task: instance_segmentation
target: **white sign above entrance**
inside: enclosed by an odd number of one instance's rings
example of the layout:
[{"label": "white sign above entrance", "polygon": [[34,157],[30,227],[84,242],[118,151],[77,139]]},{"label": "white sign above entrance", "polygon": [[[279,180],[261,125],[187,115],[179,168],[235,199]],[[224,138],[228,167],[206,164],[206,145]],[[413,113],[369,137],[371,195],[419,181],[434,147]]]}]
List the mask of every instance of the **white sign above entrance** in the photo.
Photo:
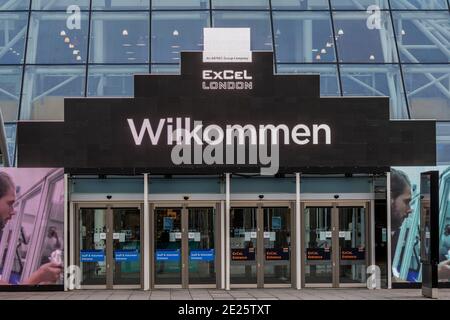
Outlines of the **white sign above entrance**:
[{"label": "white sign above entrance", "polygon": [[252,62],[252,55],[250,45],[251,45],[250,36],[250,28],[204,28],[204,41],[203,62],[207,63],[208,62],[214,63],[223,62]]}]

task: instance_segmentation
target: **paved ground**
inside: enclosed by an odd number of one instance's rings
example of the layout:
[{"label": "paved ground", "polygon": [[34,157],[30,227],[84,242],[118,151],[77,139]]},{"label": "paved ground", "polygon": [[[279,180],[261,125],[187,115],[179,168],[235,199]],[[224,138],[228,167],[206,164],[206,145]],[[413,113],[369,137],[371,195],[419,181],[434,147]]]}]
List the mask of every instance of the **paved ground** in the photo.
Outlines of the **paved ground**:
[{"label": "paved ground", "polygon": [[[234,289],[230,291],[207,289],[192,289],[188,290],[176,289],[169,289],[165,290],[159,289],[151,291],[125,290],[86,290],[71,292],[36,292],[32,293],[0,292],[0,300],[12,299],[15,300],[44,300],[48,299],[53,300],[122,300],[227,300],[375,300],[387,300],[422,299],[421,290],[412,289],[378,290],[356,289],[304,289],[300,290],[288,289]],[[439,294],[439,298],[445,300],[450,300],[450,289],[440,289]]]}]

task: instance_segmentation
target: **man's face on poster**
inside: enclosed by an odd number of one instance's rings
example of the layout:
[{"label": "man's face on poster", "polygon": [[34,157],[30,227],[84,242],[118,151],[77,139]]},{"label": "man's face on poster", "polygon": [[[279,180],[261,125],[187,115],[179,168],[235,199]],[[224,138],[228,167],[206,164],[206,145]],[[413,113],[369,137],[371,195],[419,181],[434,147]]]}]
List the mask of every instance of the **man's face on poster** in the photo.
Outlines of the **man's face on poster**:
[{"label": "man's face on poster", "polygon": [[15,215],[14,205],[16,198],[15,190],[12,188],[10,188],[4,196],[0,198],[0,225],[5,224]]},{"label": "man's face on poster", "polygon": [[399,229],[403,222],[408,216],[412,211],[410,204],[411,200],[411,189],[408,185],[404,190],[404,192],[394,199],[392,199],[391,213],[392,219],[392,229],[394,230]]}]

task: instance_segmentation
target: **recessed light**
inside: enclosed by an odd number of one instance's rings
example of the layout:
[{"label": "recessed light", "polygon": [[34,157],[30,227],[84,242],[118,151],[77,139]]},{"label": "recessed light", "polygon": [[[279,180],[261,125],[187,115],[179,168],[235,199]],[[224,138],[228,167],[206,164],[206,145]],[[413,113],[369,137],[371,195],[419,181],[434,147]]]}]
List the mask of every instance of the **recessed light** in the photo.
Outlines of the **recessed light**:
[{"label": "recessed light", "polygon": [[64,42],[66,43],[70,43],[70,38],[69,37],[65,37]]},{"label": "recessed light", "polygon": [[124,36],[128,36],[128,32],[125,28],[122,32],[123,37]]},{"label": "recessed light", "polygon": [[66,36],[66,33],[63,29],[60,33],[60,36]]},{"label": "recessed light", "polygon": [[179,34],[178,30],[174,30],[173,32],[173,36],[178,36]]},{"label": "recessed light", "polygon": [[344,33],[343,29],[339,29],[338,31],[338,35],[344,35]]}]

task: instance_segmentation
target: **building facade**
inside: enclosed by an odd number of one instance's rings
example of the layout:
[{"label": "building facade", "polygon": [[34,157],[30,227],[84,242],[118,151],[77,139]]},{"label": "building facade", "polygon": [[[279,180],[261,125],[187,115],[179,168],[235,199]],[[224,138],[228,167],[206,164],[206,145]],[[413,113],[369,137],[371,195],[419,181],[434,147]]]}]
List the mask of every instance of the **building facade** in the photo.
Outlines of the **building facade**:
[{"label": "building facade", "polygon": [[[382,286],[414,285],[421,282],[420,246],[417,242],[420,210],[419,172],[435,169],[441,172],[440,234],[443,269],[449,259],[445,246],[450,216],[447,212],[447,167],[450,163],[449,139],[450,101],[450,8],[448,0],[355,0],[255,0],[251,1],[155,0],[4,1],[0,3],[0,100],[8,141],[10,162],[19,167],[65,167],[65,212],[63,222],[65,265],[80,267],[81,288],[216,287],[226,289],[237,287],[366,287],[369,276],[379,268]],[[339,148],[330,159],[311,154],[311,165],[289,153],[298,162],[271,176],[235,168],[201,171],[180,171],[159,166],[127,165],[126,158],[139,159],[138,155],[124,151],[98,148],[98,165],[87,158],[73,156],[80,164],[86,159],[86,166],[66,165],[69,161],[51,162],[60,156],[53,149],[63,149],[54,136],[35,135],[40,152],[30,147],[32,140],[16,140],[18,123],[58,123],[70,126],[78,111],[93,118],[94,103],[138,107],[138,100],[162,97],[167,88],[151,84],[148,76],[176,79],[186,75],[180,66],[187,55],[181,52],[204,52],[204,28],[250,28],[252,54],[270,53],[271,71],[279,79],[288,75],[318,85],[298,92],[298,97],[317,94],[298,111],[305,119],[315,113],[312,100],[331,105],[325,114],[340,113],[339,100],[360,99],[362,115],[346,113],[347,117],[367,121],[385,117],[386,122],[413,126],[397,136],[400,142],[395,152],[390,152],[384,165],[369,163],[370,152]],[[15,272],[15,263],[5,263],[8,252],[21,239],[17,230],[13,240],[1,246],[3,280]],[[396,224],[395,187],[402,180],[401,194],[409,189],[409,200],[400,223]],[[125,160],[110,167],[102,165],[113,158]],[[81,142],[100,141],[93,132]],[[369,117],[371,100],[380,108]],[[166,105],[170,108],[187,103],[181,99]],[[283,113],[276,110],[267,112],[275,119]],[[168,83],[179,89],[190,82]],[[97,133],[102,138],[102,124],[97,122]],[[363,139],[365,128],[353,133]],[[34,271],[31,265],[20,270],[25,273]],[[428,146],[425,141],[431,131],[433,140]],[[164,150],[151,156],[164,159]],[[258,101],[264,104],[279,93]],[[371,146],[377,144],[371,139],[362,141]],[[423,132],[429,122],[434,128]],[[21,222],[18,217],[15,222],[19,231]],[[449,282],[443,275],[441,283]]]}]

